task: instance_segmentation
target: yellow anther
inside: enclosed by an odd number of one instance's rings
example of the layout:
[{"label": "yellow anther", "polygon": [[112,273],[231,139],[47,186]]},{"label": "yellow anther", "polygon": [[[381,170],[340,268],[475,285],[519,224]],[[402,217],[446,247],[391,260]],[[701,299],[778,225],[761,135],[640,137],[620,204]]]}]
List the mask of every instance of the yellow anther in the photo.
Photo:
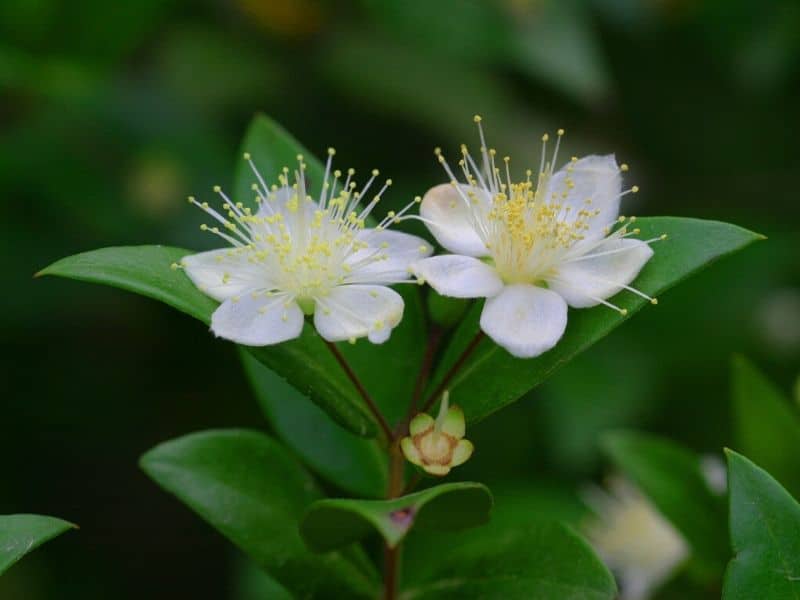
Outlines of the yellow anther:
[{"label": "yellow anther", "polygon": [[632,185],[631,192],[634,193],[638,193],[639,189],[639,187],[635,185],[633,187]]},{"label": "yellow anther", "polygon": [[331,147],[330,146],[327,150],[328,155],[332,157],[333,156],[337,153],[336,152],[335,148]]},{"label": "yellow anther", "polygon": [[622,172],[626,172],[629,170],[629,166],[625,163],[624,163],[620,165],[620,169]]},{"label": "yellow anther", "polygon": [[652,298],[650,301],[651,304],[653,305],[657,305],[658,303],[658,299],[656,298]]},{"label": "yellow anther", "polygon": [[248,160],[247,161],[251,160],[251,156],[249,152],[244,152],[243,155],[244,160]]},{"label": "yellow anther", "polygon": [[565,134],[565,130],[562,128],[561,128],[557,130],[557,134],[558,136],[562,136]]},{"label": "yellow anther", "polygon": [[213,191],[216,193],[220,193],[221,191],[221,186],[217,185],[213,186]]},{"label": "yellow anther", "polygon": [[542,142],[547,142],[549,139],[549,134],[545,133],[544,135],[543,133],[542,139],[541,137]]},{"label": "yellow anther", "polygon": [[473,120],[475,123],[479,123],[482,121],[482,117],[480,115],[476,114],[475,116],[474,114]]},{"label": "yellow anther", "polygon": [[622,316],[627,316],[628,312],[628,310],[626,309],[620,309],[620,311],[619,311]]}]

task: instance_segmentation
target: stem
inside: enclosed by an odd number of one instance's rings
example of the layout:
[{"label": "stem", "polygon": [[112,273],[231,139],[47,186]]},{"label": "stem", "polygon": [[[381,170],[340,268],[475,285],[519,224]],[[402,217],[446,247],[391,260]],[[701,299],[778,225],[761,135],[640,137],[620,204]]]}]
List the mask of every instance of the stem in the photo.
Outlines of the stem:
[{"label": "stem", "polygon": [[355,387],[375,418],[387,439],[390,443],[393,438],[393,432],[382,413],[344,357],[333,342],[325,341],[326,344],[343,370]]},{"label": "stem", "polygon": [[387,544],[384,553],[384,565],[385,569],[384,580],[384,600],[396,600],[397,596],[397,584],[399,565],[400,546],[391,549]]},{"label": "stem", "polygon": [[444,330],[440,327],[434,325],[430,333],[422,363],[416,380],[411,402],[405,420],[401,423],[401,427],[396,432],[398,436],[404,435],[407,424],[414,415],[422,395],[426,383],[427,383],[433,364],[433,359],[444,334]]},{"label": "stem", "polygon": [[[393,440],[389,449],[389,478],[387,492],[387,498],[392,499],[402,495],[404,486],[404,472],[405,462],[398,440]],[[391,548],[387,543],[384,550],[384,600],[395,600],[397,596],[397,586],[400,563],[401,545]]]},{"label": "stem", "polygon": [[452,380],[473,352],[477,347],[484,337],[484,333],[480,329],[469,344],[464,350],[436,388],[428,397],[421,409],[420,412],[427,412],[442,393],[450,384]]}]

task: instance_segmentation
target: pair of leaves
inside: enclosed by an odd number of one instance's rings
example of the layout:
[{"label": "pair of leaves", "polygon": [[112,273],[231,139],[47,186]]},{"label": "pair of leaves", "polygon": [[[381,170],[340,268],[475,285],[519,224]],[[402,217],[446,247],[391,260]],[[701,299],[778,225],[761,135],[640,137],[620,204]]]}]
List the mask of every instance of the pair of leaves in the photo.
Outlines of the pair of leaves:
[{"label": "pair of leaves", "polygon": [[42,544],[76,526],[63,520],[47,516],[27,514],[0,515],[0,575],[25,555],[35,549]]},{"label": "pair of leaves", "polygon": [[626,474],[651,500],[655,506],[675,527],[691,546],[698,572],[703,578],[711,579],[721,571],[729,556],[726,540],[726,517],[723,499],[711,491],[702,472],[699,458],[694,453],[671,441],[646,434],[627,432],[612,432],[603,437],[603,449],[620,470]]},{"label": "pair of leaves", "polygon": [[474,527],[487,522],[492,504],[492,497],[488,489],[482,484],[465,482],[438,485],[416,493],[389,500],[327,499],[314,503],[304,517],[301,526],[301,535],[314,550],[322,552],[343,546],[362,539],[374,531],[380,533],[388,545],[393,548],[403,540],[412,527],[425,529],[454,530]]},{"label": "pair of leaves", "polygon": [[777,600],[800,597],[800,504],[768,473],[743,456],[727,450],[731,541],[735,556],[731,561],[726,572],[723,594],[724,600],[748,600],[754,598]]},{"label": "pair of leaves", "polygon": [[[157,446],[142,457],[141,466],[159,485],[176,496],[245,552],[279,584],[298,597],[331,598],[375,597],[378,584],[374,568],[359,547],[350,544],[377,529],[392,544],[399,542],[413,524],[423,528],[454,529],[486,522],[492,496],[481,484],[455,483],[439,486],[395,500],[322,500],[311,476],[282,446],[263,434],[242,430],[219,430],[192,434]],[[310,552],[301,538],[301,534],[314,550],[325,551],[338,547],[342,550],[321,555]]]}]

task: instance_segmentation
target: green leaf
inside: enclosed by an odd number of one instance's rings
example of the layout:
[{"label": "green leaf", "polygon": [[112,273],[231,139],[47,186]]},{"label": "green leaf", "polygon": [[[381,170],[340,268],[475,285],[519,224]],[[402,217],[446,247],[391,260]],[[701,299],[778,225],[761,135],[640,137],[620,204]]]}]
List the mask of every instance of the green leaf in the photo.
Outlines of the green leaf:
[{"label": "green leaf", "polygon": [[163,488],[176,496],[245,552],[290,592],[300,597],[329,598],[351,597],[358,598],[374,597],[376,590],[375,578],[363,566],[363,556],[354,555],[357,562],[340,553],[317,556],[306,549],[298,533],[298,523],[303,510],[319,496],[312,479],[298,462],[277,443],[261,433],[242,430],[216,430],[192,434],[161,444],[145,454],[140,463],[144,471]]},{"label": "green leaf", "polygon": [[[159,300],[208,324],[217,303],[200,292],[183,272],[169,267],[193,251],[178,248],[161,246],[131,246],[106,248],[87,252],[62,259],[40,271],[37,275],[53,275],[116,287]],[[308,396],[342,426],[360,435],[374,435],[377,426],[366,412],[361,400],[324,344],[311,327],[306,326],[300,338],[277,345],[248,349],[260,362],[277,371],[299,390]]]},{"label": "green leaf", "polygon": [[28,514],[18,514],[14,515],[0,515],[0,575],[24,556],[42,544],[76,526],[70,523],[53,517]]},{"label": "green leaf", "polygon": [[504,600],[528,600],[534,598],[568,600],[611,600],[616,597],[616,586],[613,577],[585,541],[567,527],[559,523],[530,521],[518,523],[512,527],[487,526],[457,534],[426,536],[408,548],[405,568],[407,585],[400,596],[401,600],[464,600],[500,597]]},{"label": "green leaf", "polygon": [[709,488],[701,469],[699,458],[688,450],[671,441],[650,435],[623,431],[606,433],[602,439],[603,449],[620,470],[624,472],[651,500],[659,511],[674,525],[692,547],[701,574],[711,576],[717,573],[727,561],[728,553],[726,541],[725,510],[722,498],[714,495]]},{"label": "green leaf", "polygon": [[250,122],[241,146],[234,178],[233,198],[254,207],[255,192],[250,187],[258,181],[248,162],[242,158],[245,153],[250,153],[252,161],[267,184],[276,183],[283,167],[288,167],[292,175],[298,166],[297,154],[303,155],[306,166],[306,175],[310,190],[319,190],[322,185],[324,170],[322,163],[285,129],[264,114],[257,114]]},{"label": "green leaf", "polygon": [[800,415],[781,391],[744,357],[736,357],[733,362],[733,377],[732,381],[734,424],[736,448],[766,469],[792,493],[800,496]]},{"label": "green leaf", "polygon": [[389,500],[329,499],[319,500],[310,506],[301,523],[301,536],[314,551],[322,552],[348,545],[377,531],[391,548],[397,546],[413,527],[425,529],[456,530],[478,526],[487,522],[492,504],[492,496],[487,487],[477,483],[459,482],[438,485],[416,493]]},{"label": "green leaf", "polygon": [[276,434],[312,468],[334,485],[355,495],[371,497],[381,496],[386,490],[388,479],[388,465],[387,454],[376,440],[358,437],[340,427],[329,419],[325,413],[274,372],[265,367],[248,352],[240,351],[243,365],[260,405]]},{"label": "green leaf", "polygon": [[179,248],[157,245],[112,247],[85,252],[61,259],[38,272],[36,276],[56,276],[114,287],[155,299],[208,324],[212,313],[218,305],[215,301],[199,291],[185,274],[171,269],[171,265],[178,262],[191,251]]},{"label": "green leaf", "polygon": [[[590,309],[570,310],[566,332],[555,348],[536,358],[527,360],[514,358],[501,348],[485,339],[450,384],[452,400],[461,406],[470,422],[478,421],[514,401],[539,384],[574,357],[609,333],[627,319],[615,311],[601,305]],[[734,225],[712,221],[670,217],[653,217],[636,220],[643,240],[666,233],[670,238],[655,245],[655,253],[633,285],[649,295],[657,296],[682,280],[716,260],[743,248],[763,237]],[[454,336],[432,380],[429,391],[439,382],[477,333],[480,306],[476,306]],[[650,303],[636,295],[624,291],[612,300],[631,315]]]},{"label": "green leaf", "polygon": [[740,454],[727,450],[731,541],[735,556],[729,564],[726,572],[723,593],[724,600],[749,600],[755,598],[769,600],[800,599],[800,504],[768,473]]}]

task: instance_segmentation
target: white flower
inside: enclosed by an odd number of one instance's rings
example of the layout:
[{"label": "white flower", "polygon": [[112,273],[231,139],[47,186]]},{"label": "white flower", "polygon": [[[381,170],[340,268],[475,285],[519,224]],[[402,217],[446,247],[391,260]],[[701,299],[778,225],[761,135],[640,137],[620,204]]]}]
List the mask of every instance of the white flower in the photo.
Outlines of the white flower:
[{"label": "white flower", "polygon": [[430,244],[415,236],[388,230],[418,199],[396,214],[392,212],[374,228],[366,228],[366,219],[392,180],[387,180],[380,191],[362,208],[357,207],[379,174],[375,170],[359,194],[350,169],[343,183],[339,171],[331,171],[333,149],[329,149],[327,165],[318,203],[307,193],[303,157],[299,155],[294,184],[290,184],[288,167],[279,177],[279,186],[268,187],[246,153],[258,183],[253,184],[258,208],[255,213],[240,202],[234,204],[217,185],[214,190],[222,197],[222,213],[190,197],[188,201],[200,207],[221,225],[200,227],[227,240],[231,246],[182,258],[180,265],[199,289],[222,303],[212,315],[211,329],[218,336],[249,346],[269,345],[299,337],[306,315],[313,314],[314,324],[319,334],[328,341],[354,340],[365,336],[374,343],[385,342],[402,317],[404,306],[401,295],[386,286],[408,280],[408,265],[414,260],[431,254]]},{"label": "white flower", "polygon": [[619,577],[622,600],[643,600],[649,597],[652,591],[668,579],[675,569],[688,558],[689,550],[687,543],[669,522],[627,480],[615,478],[610,481],[610,494],[599,488],[593,488],[586,491],[586,500],[598,517],[586,525],[587,535],[603,561]]},{"label": "white flower", "polygon": [[507,156],[503,171],[495,165],[495,149],[487,149],[477,115],[475,119],[480,131],[482,168],[478,167],[464,145],[459,163],[467,183],[459,183],[438,148],[436,153],[452,181],[429,190],[422,201],[420,216],[439,243],[453,254],[423,259],[411,265],[412,272],[442,295],[464,298],[487,297],[480,320],[481,330],[516,357],[534,357],[552,348],[563,335],[567,321],[567,306],[581,308],[604,304],[626,315],[626,311],[606,300],[625,288],[656,304],[656,300],[628,286],[653,254],[648,241],[629,238],[639,231],[628,227],[635,220],[618,217],[620,197],[639,188],[621,191],[621,171],[627,170],[626,165],[618,166],[613,155],[573,158],[564,168],[554,171],[558,142],[551,161],[546,162],[545,146],[536,180],[529,169],[523,182],[512,182]]}]

